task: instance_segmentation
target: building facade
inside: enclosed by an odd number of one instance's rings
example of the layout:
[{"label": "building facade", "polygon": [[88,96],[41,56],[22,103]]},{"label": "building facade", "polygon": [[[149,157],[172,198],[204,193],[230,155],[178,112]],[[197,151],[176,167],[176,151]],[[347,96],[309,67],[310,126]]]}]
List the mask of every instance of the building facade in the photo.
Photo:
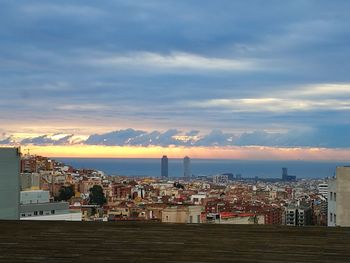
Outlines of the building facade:
[{"label": "building facade", "polygon": [[161,160],[161,177],[164,178],[168,178],[168,159],[166,155],[164,155]]},{"label": "building facade", "polygon": [[342,167],[337,167],[336,172],[336,177],[331,179],[328,184],[328,226],[337,226],[350,227],[350,201],[349,203],[350,197],[350,166],[344,166]]},{"label": "building facade", "polygon": [[202,207],[200,206],[170,206],[172,207],[165,208],[162,212],[162,222],[165,223],[188,223],[193,224],[202,223],[201,215],[202,211]]},{"label": "building facade", "polygon": [[0,220],[18,220],[19,218],[20,189],[20,148],[0,148]]}]

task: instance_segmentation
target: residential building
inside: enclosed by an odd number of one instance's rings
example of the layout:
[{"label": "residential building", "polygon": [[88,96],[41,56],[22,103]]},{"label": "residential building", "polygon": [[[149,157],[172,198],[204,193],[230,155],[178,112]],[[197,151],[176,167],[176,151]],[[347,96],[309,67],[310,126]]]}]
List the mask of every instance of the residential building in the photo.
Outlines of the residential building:
[{"label": "residential building", "polygon": [[326,183],[322,183],[318,185],[318,190],[319,194],[320,194],[326,198],[327,198],[328,194],[328,184]]},{"label": "residential building", "polygon": [[350,201],[349,203],[350,195],[350,166],[345,166],[341,167],[336,167],[336,177],[329,180],[328,187],[328,226],[337,226],[350,227]]},{"label": "residential building", "polygon": [[202,211],[202,206],[173,206],[165,208],[162,212],[162,222],[167,223],[202,223],[201,215]]},{"label": "residential building", "polygon": [[302,226],[311,225],[312,223],[312,211],[310,207],[297,205],[289,205],[286,210],[285,213],[285,220],[286,220],[285,224],[288,226]]}]

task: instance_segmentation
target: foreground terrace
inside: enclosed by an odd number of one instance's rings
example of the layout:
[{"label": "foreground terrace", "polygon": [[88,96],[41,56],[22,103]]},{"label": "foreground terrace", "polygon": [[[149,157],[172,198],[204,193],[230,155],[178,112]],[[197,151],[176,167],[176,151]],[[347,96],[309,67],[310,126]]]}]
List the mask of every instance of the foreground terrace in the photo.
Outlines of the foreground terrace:
[{"label": "foreground terrace", "polygon": [[301,228],[278,226],[256,225],[215,225],[203,224],[199,225],[120,222],[68,222],[0,221],[0,262],[108,262],[270,262],[349,262],[350,254],[350,228],[342,228],[308,227]]}]

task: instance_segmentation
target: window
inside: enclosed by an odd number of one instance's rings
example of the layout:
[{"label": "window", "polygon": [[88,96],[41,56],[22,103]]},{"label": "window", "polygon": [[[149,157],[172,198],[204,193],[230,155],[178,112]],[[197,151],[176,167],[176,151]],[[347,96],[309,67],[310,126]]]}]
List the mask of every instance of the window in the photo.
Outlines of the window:
[{"label": "window", "polygon": [[197,223],[200,223],[200,215],[197,215]]},{"label": "window", "polygon": [[43,211],[40,211],[39,214],[42,215],[43,215]]},{"label": "window", "polygon": [[38,211],[34,211],[34,215],[37,216],[38,215]]},{"label": "window", "polygon": [[55,214],[55,210],[51,210],[51,214]]},{"label": "window", "polygon": [[336,224],[336,214],[334,214],[334,224]]},{"label": "window", "polygon": [[330,192],[330,199],[332,202],[333,198],[333,192]]},{"label": "window", "polygon": [[21,214],[22,217],[25,217],[27,215],[25,214]]},{"label": "window", "polygon": [[190,223],[193,223],[193,216],[190,216]]},{"label": "window", "polygon": [[333,222],[333,213],[330,213],[330,222]]},{"label": "window", "polygon": [[334,201],[336,201],[336,193],[334,193]]}]

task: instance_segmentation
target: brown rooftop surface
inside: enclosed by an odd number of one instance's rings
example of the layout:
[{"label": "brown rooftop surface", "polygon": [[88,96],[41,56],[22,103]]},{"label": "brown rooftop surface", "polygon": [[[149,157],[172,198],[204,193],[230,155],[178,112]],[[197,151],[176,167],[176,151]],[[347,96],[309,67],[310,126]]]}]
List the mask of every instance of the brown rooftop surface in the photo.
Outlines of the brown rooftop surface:
[{"label": "brown rooftop surface", "polygon": [[350,262],[350,228],[305,227],[305,228],[274,226],[242,225],[195,225],[175,224],[116,222],[60,222],[0,221],[0,262],[162,262],[346,262]]}]

